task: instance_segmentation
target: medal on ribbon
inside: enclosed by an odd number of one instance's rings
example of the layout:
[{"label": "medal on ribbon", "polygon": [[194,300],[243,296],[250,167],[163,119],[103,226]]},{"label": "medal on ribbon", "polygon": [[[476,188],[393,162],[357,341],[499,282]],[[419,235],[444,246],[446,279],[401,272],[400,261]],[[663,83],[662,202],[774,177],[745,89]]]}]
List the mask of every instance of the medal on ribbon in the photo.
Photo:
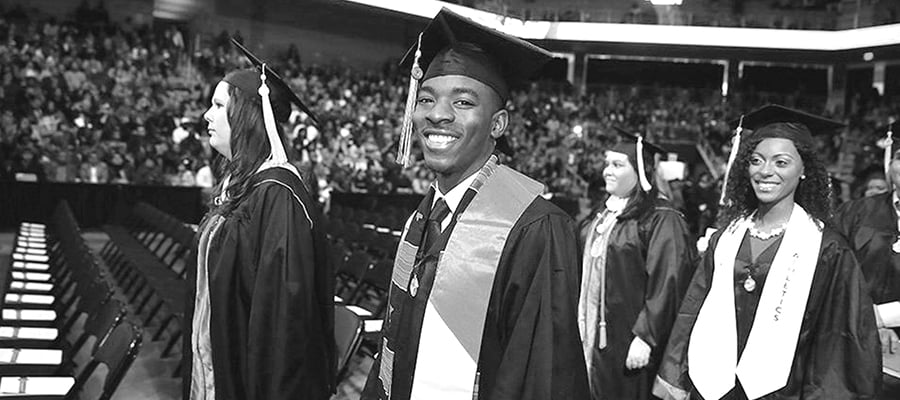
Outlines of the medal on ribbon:
[{"label": "medal on ribbon", "polygon": [[746,292],[752,292],[754,291],[756,287],[756,283],[754,279],[752,278],[753,277],[748,275],[744,282],[743,286]]}]

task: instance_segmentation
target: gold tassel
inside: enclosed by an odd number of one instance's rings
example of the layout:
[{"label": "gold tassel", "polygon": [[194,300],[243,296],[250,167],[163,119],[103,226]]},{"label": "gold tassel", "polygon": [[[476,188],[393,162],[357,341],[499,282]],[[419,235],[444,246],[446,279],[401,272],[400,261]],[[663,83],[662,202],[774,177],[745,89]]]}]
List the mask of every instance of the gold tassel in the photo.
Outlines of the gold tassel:
[{"label": "gold tassel", "polygon": [[270,90],[266,82],[267,77],[266,72],[266,65],[264,62],[261,67],[261,73],[260,77],[261,83],[257,93],[261,96],[264,124],[271,151],[268,159],[277,165],[283,164],[288,162],[285,150],[283,146],[278,132],[273,109],[270,98]]},{"label": "gold tassel", "polygon": [[405,109],[401,125],[397,162],[405,168],[411,164],[411,149],[413,128],[412,119],[412,115],[415,109],[417,94],[419,87],[419,81],[423,76],[423,71],[419,65],[419,61],[421,54],[421,42],[422,34],[420,33],[418,37],[417,46],[411,70],[409,88]]},{"label": "gold tassel", "polygon": [[598,337],[599,335],[598,344],[598,348],[601,350],[607,348],[607,323],[602,320],[599,324],[599,328]]},{"label": "gold tassel", "polygon": [[644,192],[649,192],[652,188],[652,187],[645,173],[644,165],[643,152],[643,139],[641,135],[638,135],[637,139],[636,148],[636,157],[637,167],[640,185]]},{"label": "gold tassel", "polygon": [[[885,177],[888,182],[891,182],[890,165],[892,158],[892,145],[893,141],[892,136],[893,135],[892,128],[894,121],[890,120],[888,125],[888,129],[886,135],[884,155],[884,167]],[[895,183],[900,185],[900,182]]]},{"label": "gold tassel", "polygon": [[739,124],[735,130],[735,133],[732,141],[732,145],[728,160],[726,165],[726,169],[724,174],[723,183],[720,195],[719,203],[720,207],[726,205],[726,196],[728,180],[728,176],[738,153],[741,141],[741,134],[743,130],[742,125],[744,116],[742,115],[739,120]]}]

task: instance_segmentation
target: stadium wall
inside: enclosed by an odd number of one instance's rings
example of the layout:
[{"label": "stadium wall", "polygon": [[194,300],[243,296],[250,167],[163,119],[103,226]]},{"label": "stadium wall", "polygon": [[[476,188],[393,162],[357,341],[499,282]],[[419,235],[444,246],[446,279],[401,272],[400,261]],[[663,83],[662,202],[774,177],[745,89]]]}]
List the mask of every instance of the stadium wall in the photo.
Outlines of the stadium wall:
[{"label": "stadium wall", "polygon": [[[152,23],[155,15],[165,15],[165,22],[174,22],[190,28],[192,38],[197,33],[215,35],[223,31],[231,33],[240,32],[246,43],[267,57],[273,52],[284,49],[295,43],[304,61],[326,64],[338,63],[364,69],[380,68],[387,61],[399,60],[414,36],[424,25],[423,20],[406,18],[398,14],[387,15],[376,11],[340,4],[332,1],[308,0],[103,0],[104,6],[111,20],[120,22],[130,20],[143,24]],[[70,19],[83,0],[0,0],[0,7],[7,11],[18,4],[27,10],[36,9],[42,13],[61,19]],[[87,4],[93,9],[102,0],[89,0]]]},{"label": "stadium wall", "polygon": [[250,46],[281,49],[295,43],[304,60],[319,63],[335,63],[368,69],[381,67],[386,61],[397,60],[403,55],[412,38],[424,25],[424,21],[399,14],[379,11],[332,1],[316,0],[201,0],[214,2],[215,11],[194,21],[197,30],[217,34],[224,29],[232,33],[238,29]]},{"label": "stadium wall", "polygon": [[[122,21],[129,19],[142,23],[149,23],[152,19],[152,14],[154,6],[154,0],[107,0],[103,2],[111,20],[116,21]],[[76,9],[82,4],[83,0],[0,0],[0,6],[4,10],[8,10],[18,5],[26,10],[36,9],[45,14],[61,19],[65,19],[71,17]],[[91,0],[86,2],[92,8],[101,1]]]}]

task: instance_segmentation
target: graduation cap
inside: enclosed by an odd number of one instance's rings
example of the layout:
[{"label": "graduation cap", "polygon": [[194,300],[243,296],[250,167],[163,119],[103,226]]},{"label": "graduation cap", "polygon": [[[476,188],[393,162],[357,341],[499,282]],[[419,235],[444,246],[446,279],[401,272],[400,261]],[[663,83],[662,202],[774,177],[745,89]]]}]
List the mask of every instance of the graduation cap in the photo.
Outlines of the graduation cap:
[{"label": "graduation cap", "polygon": [[775,104],[768,104],[744,115],[740,118],[732,121],[732,125],[738,124],[737,129],[751,129],[753,138],[783,138],[791,140],[796,143],[810,146],[814,145],[813,135],[832,133],[846,124],[813,114]]},{"label": "graduation cap", "polygon": [[642,189],[646,192],[650,191],[652,186],[646,175],[644,166],[647,161],[646,156],[653,164],[654,154],[666,154],[668,151],[659,146],[643,140],[642,136],[638,134],[634,134],[618,126],[613,126],[620,137],[619,142],[609,151],[625,154],[630,158],[638,173],[639,181]]},{"label": "graduation cap", "polygon": [[295,104],[314,121],[318,127],[319,121],[317,117],[289,87],[281,76],[262,60],[257,57],[233,37],[230,41],[238,48],[255,68],[250,70],[240,70],[229,73],[224,80],[230,84],[236,86],[249,93],[256,93],[261,85],[261,74],[266,75],[266,82],[270,89],[270,100],[276,121],[285,123],[291,115],[291,104]]},{"label": "graduation cap", "polygon": [[[420,82],[436,77],[450,75],[460,75],[470,77],[492,88],[504,103],[510,98],[510,88],[526,81],[542,68],[552,57],[551,53],[526,41],[484,26],[447,9],[443,8],[420,34],[417,43],[410,48],[401,62],[401,67],[409,67],[411,71],[410,86],[401,131],[400,149],[398,153],[398,162],[408,166],[412,132],[412,114],[416,105],[415,101]],[[504,136],[497,141],[497,148],[508,154],[512,151]]]},{"label": "graduation cap", "polygon": [[231,42],[248,58],[255,68],[235,71],[229,73],[221,80],[239,88],[247,94],[258,93],[261,99],[264,123],[271,151],[267,161],[279,165],[288,164],[287,156],[277,130],[276,122],[286,123],[292,111],[291,104],[295,104],[303,110],[317,124],[318,120],[305,104],[291,90],[280,76],[264,62],[254,55],[233,37]]},{"label": "graduation cap", "polygon": [[[723,188],[720,199],[720,205],[724,205],[728,178],[729,173],[734,163],[741,144],[742,136],[755,139],[776,138],[781,138],[790,140],[797,144],[813,148],[815,143],[813,136],[819,134],[827,134],[845,126],[843,123],[802,111],[775,104],[767,104],[740,117],[730,122],[731,126],[736,126],[731,149],[723,181]],[[742,133],[745,129],[751,131],[747,136]]]}]

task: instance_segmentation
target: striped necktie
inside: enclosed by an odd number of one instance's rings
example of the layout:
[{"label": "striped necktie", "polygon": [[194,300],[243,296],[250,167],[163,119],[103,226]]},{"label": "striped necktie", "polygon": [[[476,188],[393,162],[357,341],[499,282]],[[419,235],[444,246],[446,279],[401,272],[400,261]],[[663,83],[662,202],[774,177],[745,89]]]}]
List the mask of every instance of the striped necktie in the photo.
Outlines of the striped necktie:
[{"label": "striped necktie", "polygon": [[443,198],[439,198],[433,207],[426,221],[424,246],[421,248],[426,252],[430,250],[441,234],[441,226],[443,221],[451,211]]}]

